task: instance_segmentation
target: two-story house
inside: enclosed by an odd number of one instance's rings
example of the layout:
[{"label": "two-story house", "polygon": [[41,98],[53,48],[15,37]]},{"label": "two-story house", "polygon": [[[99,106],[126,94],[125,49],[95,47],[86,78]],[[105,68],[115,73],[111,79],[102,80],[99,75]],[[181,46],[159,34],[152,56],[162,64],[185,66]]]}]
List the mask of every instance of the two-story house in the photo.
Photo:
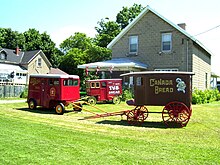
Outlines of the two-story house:
[{"label": "two-story house", "polygon": [[105,71],[110,70],[107,68],[113,68],[112,70],[115,74],[124,72],[148,70],[151,71],[179,71],[194,72],[193,81],[193,87],[201,89],[209,88],[211,75],[211,52],[195,38],[186,32],[184,23],[177,25],[173,23],[158,13],[154,10],[147,6],[136,18],[111,41],[107,47],[112,50],[112,60],[107,61],[81,65],[78,68],[93,70],[97,67],[101,71]]},{"label": "two-story house", "polygon": [[20,51],[19,47],[15,49],[15,50],[3,48],[0,48],[0,84],[5,85],[3,84],[20,85],[26,85],[28,82],[28,75],[31,74],[44,74],[49,73],[52,65],[51,64],[45,55],[41,50],[29,51]]}]

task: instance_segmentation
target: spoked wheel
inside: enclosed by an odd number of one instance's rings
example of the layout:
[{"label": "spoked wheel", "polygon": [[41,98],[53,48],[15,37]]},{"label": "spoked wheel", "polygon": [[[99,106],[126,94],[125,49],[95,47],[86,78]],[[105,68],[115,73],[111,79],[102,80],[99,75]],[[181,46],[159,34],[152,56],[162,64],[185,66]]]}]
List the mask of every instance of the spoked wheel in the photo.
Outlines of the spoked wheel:
[{"label": "spoked wheel", "polygon": [[148,116],[148,111],[146,107],[142,106],[137,106],[136,108],[130,111],[128,111],[127,116],[127,120],[129,124],[136,125],[141,125]]},{"label": "spoked wheel", "polygon": [[65,111],[65,107],[64,107],[63,103],[58,103],[55,107],[55,112],[59,115],[63,115],[64,111]]},{"label": "spoked wheel", "polygon": [[120,104],[121,100],[119,96],[114,96],[112,102],[113,100],[113,104]]},{"label": "spoked wheel", "polygon": [[169,102],[164,108],[162,112],[162,118],[165,124],[170,127],[182,127],[186,126],[189,120],[191,115],[191,111],[184,103],[180,102]]},{"label": "spoked wheel", "polygon": [[90,96],[88,99],[88,103],[92,105],[95,105],[97,101],[97,100],[94,96]]}]

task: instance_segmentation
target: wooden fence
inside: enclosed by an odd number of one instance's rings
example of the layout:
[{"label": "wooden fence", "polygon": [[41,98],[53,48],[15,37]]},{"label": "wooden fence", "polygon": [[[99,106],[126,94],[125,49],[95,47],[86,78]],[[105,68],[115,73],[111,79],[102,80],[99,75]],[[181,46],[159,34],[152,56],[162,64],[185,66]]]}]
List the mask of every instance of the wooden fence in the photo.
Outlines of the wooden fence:
[{"label": "wooden fence", "polygon": [[25,85],[0,85],[0,98],[11,97],[19,97],[21,94],[25,89]]}]

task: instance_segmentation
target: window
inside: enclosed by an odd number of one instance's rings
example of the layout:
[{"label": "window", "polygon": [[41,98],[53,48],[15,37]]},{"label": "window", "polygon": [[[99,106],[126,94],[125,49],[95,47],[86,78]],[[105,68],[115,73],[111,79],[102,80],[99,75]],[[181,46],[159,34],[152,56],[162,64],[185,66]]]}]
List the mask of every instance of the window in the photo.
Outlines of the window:
[{"label": "window", "polygon": [[102,87],[106,87],[106,82],[101,82]]},{"label": "window", "polygon": [[172,47],[172,34],[170,33],[163,33],[162,36],[162,51],[166,51],[164,52],[168,51],[171,51]]},{"label": "window", "polygon": [[39,58],[37,60],[37,67],[41,67],[42,65],[42,60],[43,59]]},{"label": "window", "polygon": [[133,54],[137,54],[138,50],[138,36],[130,36],[129,39],[129,53]]},{"label": "window", "polygon": [[91,88],[100,88],[100,83],[98,82],[91,82]]},{"label": "window", "polygon": [[3,52],[1,52],[0,55],[0,60],[6,60],[6,54]]},{"label": "window", "polygon": [[77,86],[78,84],[78,80],[71,79],[67,79],[65,80],[64,81],[64,86]]},{"label": "window", "polygon": [[141,77],[137,77],[136,82],[136,86],[142,86],[143,84],[143,78]]},{"label": "window", "polygon": [[59,79],[49,79],[49,85],[51,86],[55,85],[53,86],[59,85]]}]

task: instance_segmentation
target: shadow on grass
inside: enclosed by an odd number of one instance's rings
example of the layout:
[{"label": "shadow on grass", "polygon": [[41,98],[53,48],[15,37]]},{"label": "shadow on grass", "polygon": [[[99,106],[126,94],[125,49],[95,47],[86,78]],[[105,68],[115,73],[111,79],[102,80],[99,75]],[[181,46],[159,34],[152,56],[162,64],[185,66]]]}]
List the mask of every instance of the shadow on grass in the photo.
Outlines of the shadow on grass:
[{"label": "shadow on grass", "polygon": [[[115,125],[130,126],[140,127],[153,128],[162,128],[164,129],[169,128],[162,122],[146,121],[144,122],[140,125],[132,125],[127,122],[127,120],[116,121],[110,120],[105,120],[97,122],[97,124],[106,124]],[[178,128],[177,126],[176,128]]]},{"label": "shadow on grass", "polygon": [[[57,115],[54,109],[39,108],[35,109],[23,108],[16,108],[14,109],[19,110],[29,112],[43,114],[53,114]],[[68,111],[68,110],[63,113],[68,113],[73,111]]]}]

